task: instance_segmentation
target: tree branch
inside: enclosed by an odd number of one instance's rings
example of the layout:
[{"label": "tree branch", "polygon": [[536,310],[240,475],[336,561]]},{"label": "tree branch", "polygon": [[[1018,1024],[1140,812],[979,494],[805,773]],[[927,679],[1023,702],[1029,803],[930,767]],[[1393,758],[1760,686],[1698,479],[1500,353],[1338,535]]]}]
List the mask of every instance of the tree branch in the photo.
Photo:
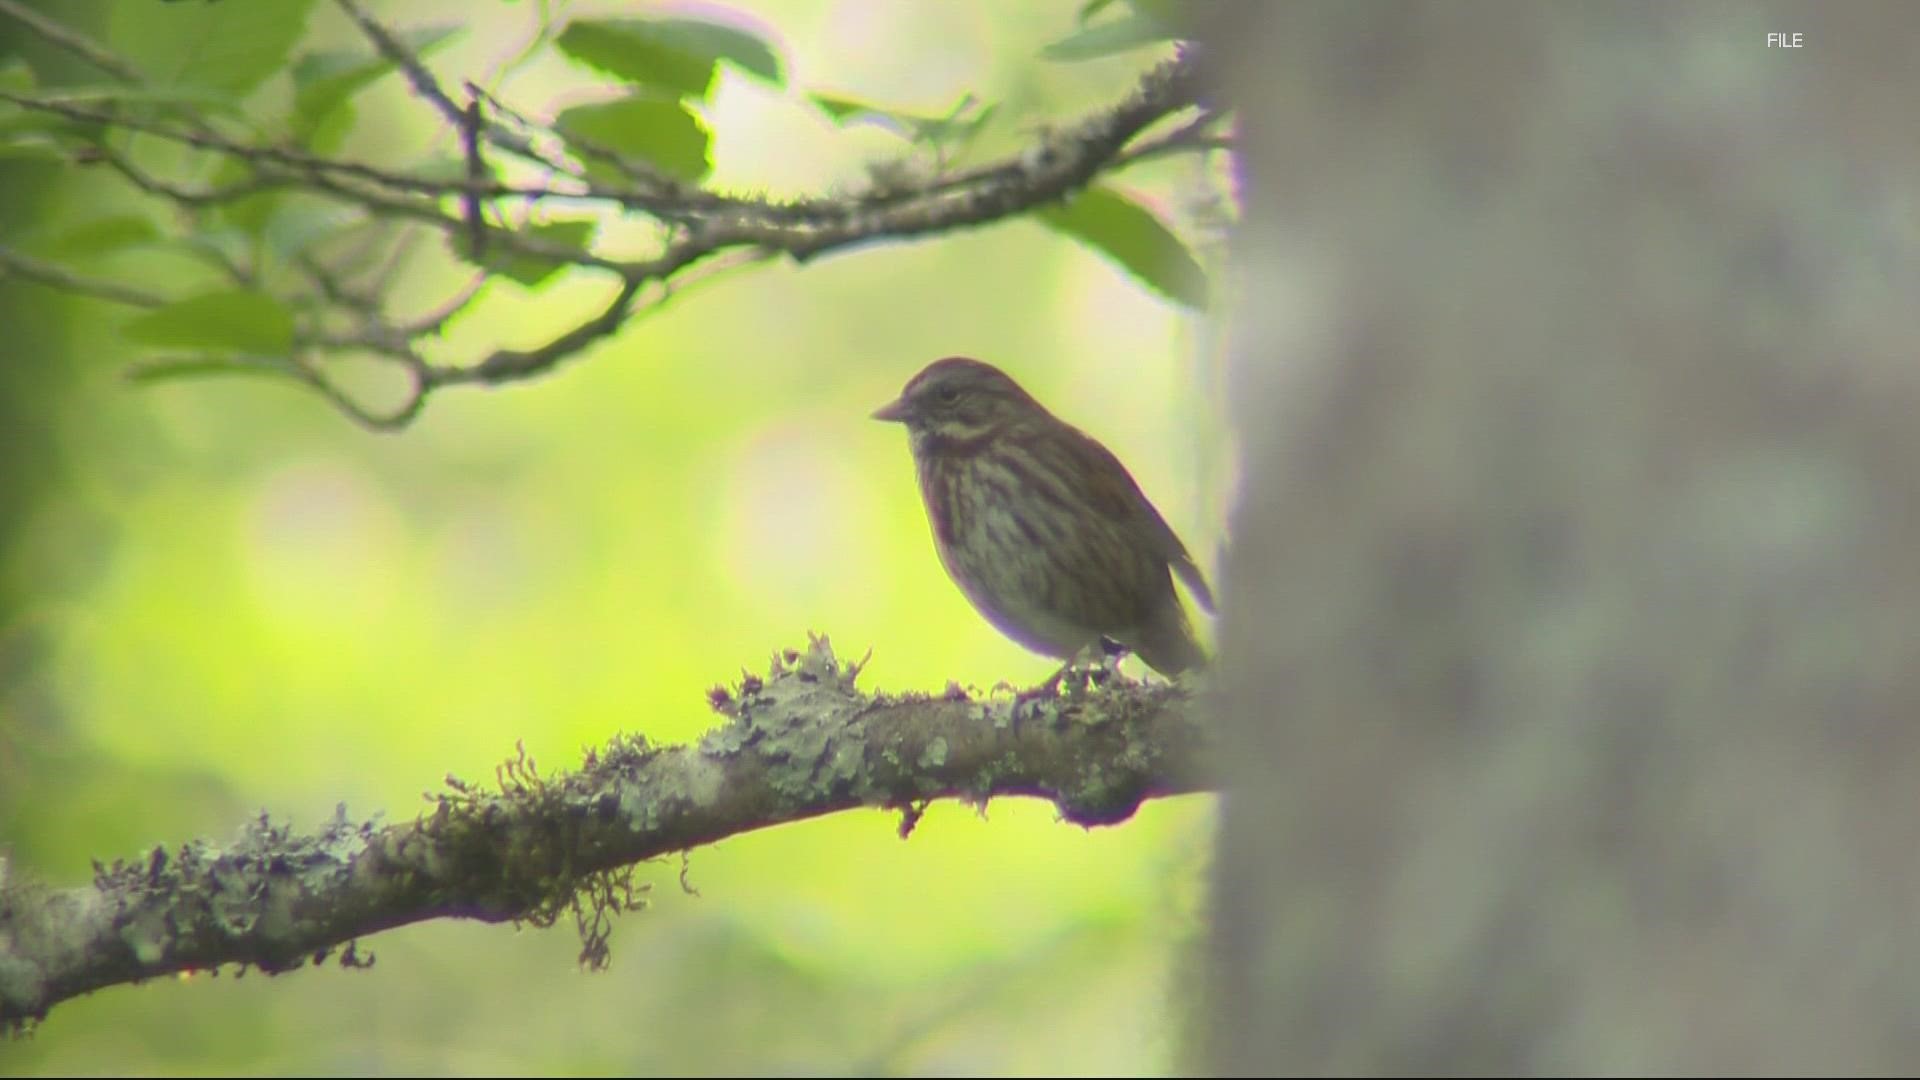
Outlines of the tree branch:
[{"label": "tree branch", "polygon": [[[417,95],[423,98],[457,130],[465,129],[469,121],[467,111],[441,88],[424,63],[405,46],[394,34],[368,13],[354,0],[335,0],[337,4],[386,59],[402,71]],[[547,163],[524,137],[498,124],[485,124],[484,129],[487,140],[513,153],[536,162]]]},{"label": "tree branch", "polygon": [[456,129],[466,122],[463,108],[447,95],[421,61],[395,36],[353,0],[336,0],[337,5],[375,46],[380,53],[402,71],[417,94],[425,99]]},{"label": "tree branch", "polygon": [[235,962],[276,974],[344,947],[343,963],[360,963],[354,939],[386,929],[444,916],[548,925],[571,912],[583,931],[583,962],[604,964],[612,914],[638,905],[633,864],[749,831],[862,806],[900,809],[904,837],[932,799],[1025,795],[1051,799],[1065,820],[1088,826],[1125,821],[1143,799],[1210,788],[1206,731],[1190,688],[1121,680],[1059,697],[975,696],[953,686],[941,697],[870,695],[854,688],[860,665],[839,663],[823,637],[775,656],[769,676],[710,691],[709,703],[729,720],[693,745],[657,749],[638,736],[617,737],[576,772],[542,777],[524,753],[501,767],[497,793],[453,779],[416,821],[383,826],[348,820],[343,807],[328,826],[304,836],[262,817],[225,848],[200,839],[97,870],[92,884],[61,890],[0,878],[0,1025],[23,1026],[62,1001],[103,987]]},{"label": "tree branch", "polygon": [[64,291],[98,298],[131,306],[151,308],[163,306],[170,301],[166,297],[114,281],[83,275],[56,264],[44,261],[0,245],[0,276],[13,275]]},{"label": "tree branch", "polygon": [[[540,153],[532,138],[491,118],[511,115],[537,133],[542,130],[490,96],[486,117],[454,100],[403,41],[353,0],[335,2],[422,99],[466,137],[466,171],[460,177],[430,176],[307,153],[285,142],[236,138],[198,120],[142,116],[109,100],[97,106],[51,93],[0,92],[0,101],[62,119],[88,132],[132,131],[222,157],[245,168],[244,176],[217,187],[198,188],[159,177],[95,135],[75,150],[75,159],[103,161],[144,193],[192,209],[268,192],[302,192],[349,205],[372,219],[419,221],[444,234],[456,252],[472,260],[503,253],[606,273],[620,282],[609,305],[533,349],[503,349],[426,368],[409,342],[446,322],[393,319],[379,308],[321,289],[323,305],[345,310],[360,328],[348,337],[297,334],[297,347],[334,351],[362,348],[406,367],[415,391],[398,409],[378,413],[318,379],[324,398],[362,425],[383,430],[406,426],[423,410],[427,397],[441,387],[464,384],[491,385],[541,375],[622,328],[635,315],[675,292],[675,278],[717,255],[732,255],[738,266],[778,254],[801,260],[878,240],[905,239],[1004,220],[1068,196],[1103,172],[1157,153],[1218,147],[1221,141],[1205,134],[1212,112],[1163,137],[1126,149],[1148,127],[1200,103],[1199,57],[1190,49],[1148,71],[1131,93],[1111,107],[1037,137],[1034,144],[997,162],[903,182],[893,179],[845,196],[781,202],[703,190],[662,177],[629,175],[623,183],[586,177]],[[619,258],[487,223],[494,203],[561,199],[588,207],[649,215],[666,226],[664,244],[652,253]],[[553,170],[533,183],[487,176],[482,143]],[[41,18],[33,27],[134,82],[137,73],[85,39]],[[80,275],[38,263],[36,277],[51,284]],[[438,307],[451,315],[475,296],[469,287]],[[268,367],[280,372],[308,369],[300,357],[287,355]],[[592,147],[577,138],[557,140],[573,153],[593,157]],[[89,282],[92,295],[113,297],[113,283]],[[339,273],[309,258],[303,273]],[[12,0],[0,0],[0,13],[22,18]]]}]

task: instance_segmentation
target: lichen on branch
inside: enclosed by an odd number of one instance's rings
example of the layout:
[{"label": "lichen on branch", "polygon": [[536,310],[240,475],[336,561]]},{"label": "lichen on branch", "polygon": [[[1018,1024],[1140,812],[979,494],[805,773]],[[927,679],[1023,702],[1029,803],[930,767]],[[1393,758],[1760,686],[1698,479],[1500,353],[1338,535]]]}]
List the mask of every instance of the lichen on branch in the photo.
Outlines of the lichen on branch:
[{"label": "lichen on branch", "polygon": [[953,685],[941,694],[870,694],[855,687],[861,665],[840,661],[823,635],[804,648],[778,651],[764,677],[747,674],[733,687],[710,690],[707,703],[726,721],[690,746],[657,747],[638,735],[617,735],[574,770],[543,773],[522,750],[500,767],[491,786],[450,778],[416,819],[399,823],[350,820],[343,806],[321,829],[303,834],[262,815],[225,846],[198,839],[101,866],[89,884],[64,889],[0,876],[0,1024],[17,1029],[74,995],[165,974],[239,964],[274,974],[324,960],[338,948],[348,967],[368,964],[356,941],[378,931],[440,917],[550,925],[571,913],[582,935],[582,963],[605,964],[612,915],[642,906],[646,888],[632,876],[636,864],[749,831],[863,806],[899,810],[904,837],[929,800],[1023,795],[1052,800],[1064,820],[1087,827],[1125,821],[1144,799],[1210,788],[1206,732],[1190,684],[1141,683],[1118,676],[1051,695],[972,691]]}]

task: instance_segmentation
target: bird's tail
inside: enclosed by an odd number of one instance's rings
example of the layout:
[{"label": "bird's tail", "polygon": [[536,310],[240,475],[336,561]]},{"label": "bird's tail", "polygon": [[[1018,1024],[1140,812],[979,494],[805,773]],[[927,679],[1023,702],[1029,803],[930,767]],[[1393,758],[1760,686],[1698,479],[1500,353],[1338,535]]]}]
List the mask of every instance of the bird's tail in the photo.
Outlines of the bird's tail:
[{"label": "bird's tail", "polygon": [[1184,607],[1177,598],[1170,596],[1169,602],[1161,607],[1154,618],[1138,632],[1136,639],[1128,643],[1144,662],[1163,675],[1173,676],[1188,670],[1205,667],[1209,659],[1195,636]]}]

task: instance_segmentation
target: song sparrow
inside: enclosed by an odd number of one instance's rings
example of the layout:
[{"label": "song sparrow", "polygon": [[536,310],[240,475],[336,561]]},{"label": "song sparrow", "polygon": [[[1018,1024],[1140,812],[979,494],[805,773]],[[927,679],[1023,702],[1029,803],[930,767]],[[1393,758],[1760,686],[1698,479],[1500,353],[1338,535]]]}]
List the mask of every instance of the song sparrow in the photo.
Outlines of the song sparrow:
[{"label": "song sparrow", "polygon": [[1203,572],[1118,459],[1099,442],[1053,415],[1003,372],[977,360],[956,357],[936,361],[909,380],[898,399],[875,411],[873,418],[905,424],[938,554],[948,573],[980,613],[1002,632],[1029,649],[1069,661],[1104,638],[1130,649],[1156,670],[1171,675],[1206,663],[1171,580],[1169,568],[1178,573],[1204,609],[1214,610]]}]

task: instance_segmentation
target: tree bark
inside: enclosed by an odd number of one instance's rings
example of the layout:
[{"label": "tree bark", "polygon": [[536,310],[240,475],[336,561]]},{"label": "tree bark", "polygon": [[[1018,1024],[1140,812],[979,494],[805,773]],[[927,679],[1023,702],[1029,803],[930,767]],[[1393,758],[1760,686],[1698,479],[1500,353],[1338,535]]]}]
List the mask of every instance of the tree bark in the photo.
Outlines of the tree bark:
[{"label": "tree bark", "polygon": [[[1210,31],[1221,94],[1240,110],[1247,209],[1233,350],[1235,420],[1247,462],[1225,578],[1226,795],[1217,857],[1206,1070],[1231,1074],[1899,1071],[1920,1059],[1920,387],[1915,328],[1920,10],[1888,5],[1639,4],[1377,5],[1342,3],[1229,7]],[[1768,47],[1771,32],[1803,32],[1801,49]]]},{"label": "tree bark", "polygon": [[351,820],[343,804],[331,824],[302,834],[263,815],[229,844],[197,839],[96,868],[91,884],[61,890],[11,875],[0,849],[0,1039],[44,1017],[55,1004],[107,986],[235,963],[278,974],[340,954],[343,965],[362,966],[358,937],[433,918],[550,923],[572,913],[582,934],[582,963],[604,965],[612,916],[643,901],[633,865],[738,834],[862,806],[899,809],[904,838],[934,798],[964,798],[983,806],[995,795],[1037,796],[1053,801],[1064,820],[1086,827],[1124,822],[1148,798],[1209,789],[1207,735],[1185,686],[1117,679],[1059,696],[978,695],[953,685],[943,695],[872,695],[854,687],[860,665],[839,662],[824,637],[813,637],[807,650],[776,653],[768,675],[710,691],[709,701],[728,721],[691,745],[655,748],[639,736],[617,736],[576,770],[545,773],[523,754],[501,766],[493,786],[449,779],[430,812],[396,824]]}]

